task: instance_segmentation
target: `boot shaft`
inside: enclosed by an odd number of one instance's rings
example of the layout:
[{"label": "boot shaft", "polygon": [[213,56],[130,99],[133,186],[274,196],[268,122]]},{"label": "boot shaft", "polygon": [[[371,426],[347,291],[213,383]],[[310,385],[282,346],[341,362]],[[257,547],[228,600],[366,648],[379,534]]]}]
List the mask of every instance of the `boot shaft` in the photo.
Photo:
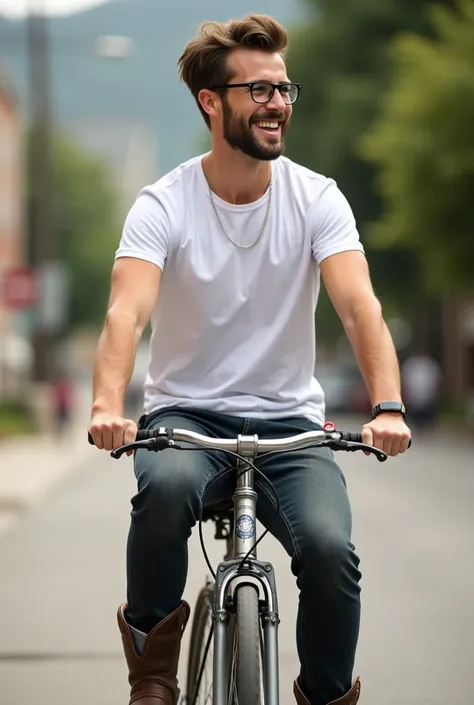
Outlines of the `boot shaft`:
[{"label": "boot shaft", "polygon": [[[345,695],[337,700],[327,704],[328,705],[357,705],[360,695],[360,681],[357,677],[352,687]],[[301,689],[298,680],[295,680],[293,689],[297,705],[311,705]]]},{"label": "boot shaft", "polygon": [[179,608],[172,613],[161,622],[147,635],[143,651],[141,655],[137,652],[130,627],[125,618],[125,605],[121,606],[118,611],[117,618],[129,671],[129,681],[131,688],[131,696],[130,705],[176,705],[179,694],[177,683],[177,674],[182,636],[189,618],[190,610],[188,603],[182,602]]}]

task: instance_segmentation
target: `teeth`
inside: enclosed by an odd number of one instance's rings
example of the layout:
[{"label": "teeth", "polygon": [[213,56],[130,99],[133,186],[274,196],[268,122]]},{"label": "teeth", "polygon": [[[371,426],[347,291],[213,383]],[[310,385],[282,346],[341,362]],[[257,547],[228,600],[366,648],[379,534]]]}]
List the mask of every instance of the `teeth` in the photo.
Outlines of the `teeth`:
[{"label": "teeth", "polygon": [[259,122],[255,123],[260,127],[263,128],[272,128],[274,129],[278,128],[278,123],[276,122]]}]

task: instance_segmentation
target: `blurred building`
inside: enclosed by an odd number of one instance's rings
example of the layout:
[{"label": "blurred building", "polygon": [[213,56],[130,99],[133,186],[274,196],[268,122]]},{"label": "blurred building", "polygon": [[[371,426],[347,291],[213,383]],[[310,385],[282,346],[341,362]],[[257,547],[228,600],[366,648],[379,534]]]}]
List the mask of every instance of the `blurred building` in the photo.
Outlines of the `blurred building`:
[{"label": "blurred building", "polygon": [[158,179],[158,150],[155,130],[144,121],[137,118],[118,117],[116,118],[93,117],[69,123],[65,126],[67,131],[85,150],[103,161],[106,165],[118,194],[122,211],[124,215],[133,203],[139,191],[144,185],[152,183]]},{"label": "blurred building", "polygon": [[[0,280],[9,268],[20,263],[22,259],[22,151],[20,112],[15,93],[0,65]],[[5,307],[2,297],[0,299],[0,399],[4,393],[8,376],[7,363],[15,338],[13,313]]]}]

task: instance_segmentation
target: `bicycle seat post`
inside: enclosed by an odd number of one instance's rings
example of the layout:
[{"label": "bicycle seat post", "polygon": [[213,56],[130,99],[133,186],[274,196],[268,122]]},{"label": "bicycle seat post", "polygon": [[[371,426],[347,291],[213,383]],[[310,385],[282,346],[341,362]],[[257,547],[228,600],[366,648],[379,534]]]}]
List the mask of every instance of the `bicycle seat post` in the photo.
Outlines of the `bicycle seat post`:
[{"label": "bicycle seat post", "polygon": [[[233,496],[234,508],[234,558],[244,558],[256,542],[256,507],[258,496],[254,489],[254,470],[250,468],[243,472],[245,465],[241,460],[238,467],[239,476],[235,492]],[[238,453],[253,462],[256,456],[258,439],[257,435],[248,436],[238,435]],[[249,555],[253,558],[257,558],[255,548]]]}]

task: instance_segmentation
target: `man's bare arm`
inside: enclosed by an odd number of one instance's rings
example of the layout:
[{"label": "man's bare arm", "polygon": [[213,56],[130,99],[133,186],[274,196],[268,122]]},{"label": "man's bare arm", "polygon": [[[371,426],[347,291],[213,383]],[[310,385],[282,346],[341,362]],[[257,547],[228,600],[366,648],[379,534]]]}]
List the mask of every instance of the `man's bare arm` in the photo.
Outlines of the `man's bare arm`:
[{"label": "man's bare arm", "polygon": [[323,279],[330,298],[344,326],[347,335],[352,345],[360,369],[365,381],[373,406],[384,400],[401,401],[400,377],[398,360],[392,339],[383,317],[381,306],[374,293],[366,260],[363,254],[357,251],[348,251],[324,259],[320,266]]},{"label": "man's bare arm", "polygon": [[[97,446],[108,449],[114,448],[126,441],[132,440],[130,422],[125,429],[122,418],[124,398],[133,370],[137,347],[157,300],[161,275],[161,271],[156,265],[143,260],[132,258],[121,258],[116,261],[113,269],[109,304],[104,327],[99,340],[95,361],[93,380],[93,399],[91,433]],[[128,427],[128,435],[124,435]]]},{"label": "man's bare arm", "polygon": [[[357,251],[350,251],[331,256],[321,262],[321,272],[330,298],[342,322],[354,350],[357,361],[367,387],[373,407],[384,400],[401,401],[400,376],[398,360],[392,338],[383,318],[381,306],[373,291],[367,263],[363,254]],[[401,415],[384,413],[362,427],[362,437],[364,442],[382,449],[388,454],[394,456],[407,450],[411,434]]]}]

